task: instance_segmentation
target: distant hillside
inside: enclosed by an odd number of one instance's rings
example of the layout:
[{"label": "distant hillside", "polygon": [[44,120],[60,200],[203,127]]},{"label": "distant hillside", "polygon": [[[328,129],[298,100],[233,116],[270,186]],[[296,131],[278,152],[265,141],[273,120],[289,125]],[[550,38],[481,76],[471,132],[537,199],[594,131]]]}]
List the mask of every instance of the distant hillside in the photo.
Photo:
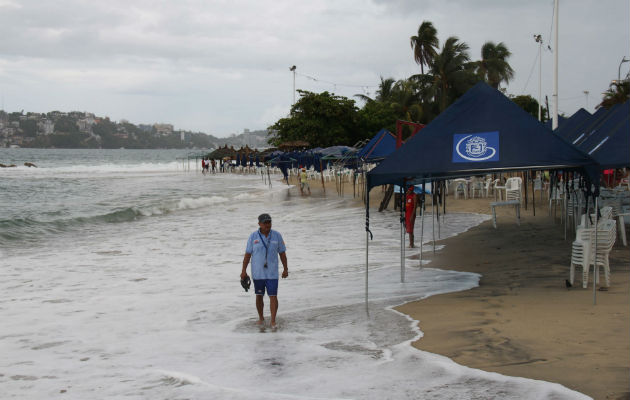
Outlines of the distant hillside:
[{"label": "distant hillside", "polygon": [[212,149],[227,145],[239,148],[246,145],[252,148],[267,148],[267,130],[250,131],[246,129],[242,134],[234,134],[226,138],[220,138],[201,132],[193,132],[174,129],[173,125],[164,123],[149,125],[135,125],[125,120],[112,121],[107,117],[101,117],[85,112],[66,112],[54,111],[46,113],[18,112],[8,113],[0,109],[0,147],[69,148],[128,148],[132,149],[171,148]]}]

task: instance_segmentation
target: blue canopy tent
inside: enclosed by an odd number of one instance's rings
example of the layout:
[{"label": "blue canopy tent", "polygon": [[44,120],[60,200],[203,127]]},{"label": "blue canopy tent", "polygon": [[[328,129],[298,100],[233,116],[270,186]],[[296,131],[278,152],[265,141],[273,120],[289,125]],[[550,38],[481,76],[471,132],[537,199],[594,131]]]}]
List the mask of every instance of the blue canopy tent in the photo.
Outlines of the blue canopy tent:
[{"label": "blue canopy tent", "polygon": [[[559,115],[558,118],[558,126],[556,129],[556,130],[562,128],[567,118]],[[544,124],[546,128],[551,129],[552,129],[552,125],[553,121],[552,119],[548,119]]]},{"label": "blue canopy tent", "polygon": [[[566,139],[567,135],[592,117],[592,115],[586,110],[581,108],[570,117],[564,120],[562,124],[559,124],[558,128],[553,132]],[[550,127],[546,123],[545,126]]]},{"label": "blue canopy tent", "polygon": [[[403,186],[451,178],[491,173],[526,170],[549,169],[588,169],[592,180],[597,178],[595,161],[556,135],[500,92],[484,83],[478,83],[430,123],[418,134],[414,136],[367,174],[366,219],[366,242],[369,243],[369,191],[376,186],[387,184],[397,184]],[[366,308],[367,304],[367,277],[368,253],[366,244]],[[404,270],[401,265],[401,278]]]},{"label": "blue canopy tent", "polygon": [[587,127],[585,132],[576,139],[573,144],[577,147],[587,152],[585,149],[592,149],[592,144],[599,141],[598,138],[610,131],[612,129],[625,118],[628,111],[627,108],[619,104],[601,114],[601,116],[598,120]]},{"label": "blue canopy tent", "polygon": [[627,102],[615,109],[605,123],[603,124],[585,140],[581,143],[578,147],[596,160],[601,168],[621,168],[630,166],[630,102]]},{"label": "blue canopy tent", "polygon": [[556,132],[567,141],[575,145],[579,143],[589,136],[593,131],[607,119],[609,110],[601,108],[593,114],[590,118],[585,119],[580,122],[575,124],[571,129],[565,129]]},{"label": "blue canopy tent", "polygon": [[392,133],[385,129],[381,129],[357,154],[358,158],[368,161],[374,161],[382,159],[394,152],[396,149],[396,138]]},{"label": "blue canopy tent", "polygon": [[594,160],[558,137],[500,92],[484,83],[478,83],[410,140],[368,173],[368,190],[379,185],[394,183],[401,185],[425,182],[438,179],[462,177],[485,173],[537,169],[574,169],[595,166]]}]

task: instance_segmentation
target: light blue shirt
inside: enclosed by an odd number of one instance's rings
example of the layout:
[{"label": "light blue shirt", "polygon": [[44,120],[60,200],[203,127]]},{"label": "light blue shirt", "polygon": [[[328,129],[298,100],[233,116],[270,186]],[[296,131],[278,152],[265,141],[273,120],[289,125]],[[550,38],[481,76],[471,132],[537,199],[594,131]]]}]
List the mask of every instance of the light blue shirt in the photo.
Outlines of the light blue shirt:
[{"label": "light blue shirt", "polygon": [[[250,236],[247,242],[246,253],[251,255],[251,264],[252,278],[256,280],[263,279],[279,279],[279,269],[278,254],[286,252],[286,247],[281,234],[276,231],[271,230],[268,237],[256,230]],[[264,267],[266,261],[267,268]]]}]

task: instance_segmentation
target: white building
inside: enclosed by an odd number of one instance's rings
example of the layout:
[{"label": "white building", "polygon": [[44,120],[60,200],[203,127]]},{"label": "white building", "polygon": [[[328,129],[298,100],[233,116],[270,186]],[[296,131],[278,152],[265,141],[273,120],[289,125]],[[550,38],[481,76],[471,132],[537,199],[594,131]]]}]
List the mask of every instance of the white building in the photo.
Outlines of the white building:
[{"label": "white building", "polygon": [[48,119],[44,119],[39,121],[37,125],[38,127],[38,135],[50,135],[54,133],[54,122]]}]

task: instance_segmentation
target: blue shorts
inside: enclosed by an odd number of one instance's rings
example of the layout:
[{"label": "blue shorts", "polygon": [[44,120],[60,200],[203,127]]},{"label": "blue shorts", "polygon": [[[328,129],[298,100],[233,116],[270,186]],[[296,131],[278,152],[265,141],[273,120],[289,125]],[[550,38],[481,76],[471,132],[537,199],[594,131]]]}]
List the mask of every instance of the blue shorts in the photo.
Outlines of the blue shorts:
[{"label": "blue shorts", "polygon": [[278,283],[278,279],[264,279],[258,280],[254,279],[254,286],[256,295],[264,295],[266,288],[268,296],[277,296]]}]

